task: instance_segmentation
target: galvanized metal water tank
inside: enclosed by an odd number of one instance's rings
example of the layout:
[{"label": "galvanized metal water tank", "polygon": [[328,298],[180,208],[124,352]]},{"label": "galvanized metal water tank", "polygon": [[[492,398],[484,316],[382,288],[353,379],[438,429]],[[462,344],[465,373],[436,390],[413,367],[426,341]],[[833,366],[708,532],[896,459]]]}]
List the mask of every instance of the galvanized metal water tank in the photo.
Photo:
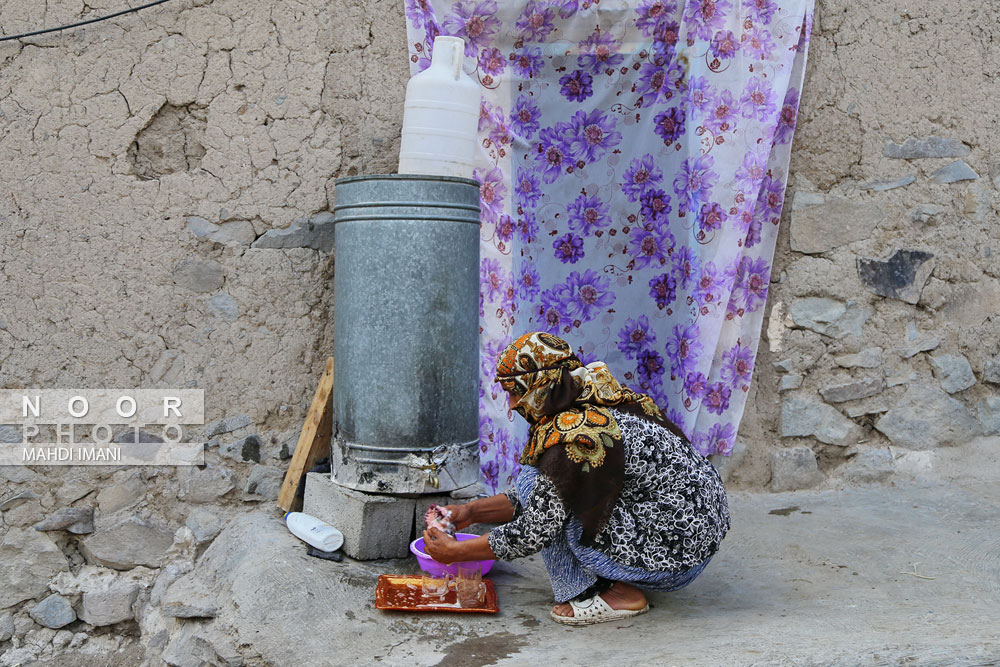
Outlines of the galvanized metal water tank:
[{"label": "galvanized metal water tank", "polygon": [[443,492],[467,486],[478,481],[479,221],[479,184],[472,179],[419,175],[379,175],[342,178],[336,181],[335,229],[334,428],[331,460],[334,481],[360,491],[401,494]]}]

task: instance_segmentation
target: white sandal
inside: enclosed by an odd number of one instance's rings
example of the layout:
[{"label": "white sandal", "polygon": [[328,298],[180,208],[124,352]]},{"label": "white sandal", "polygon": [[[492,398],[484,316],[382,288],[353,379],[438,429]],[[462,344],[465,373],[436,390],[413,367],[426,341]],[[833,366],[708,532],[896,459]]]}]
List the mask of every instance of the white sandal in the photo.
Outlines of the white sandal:
[{"label": "white sandal", "polygon": [[579,602],[575,600],[568,601],[574,612],[572,617],[556,614],[554,610],[550,611],[550,616],[558,623],[574,626],[583,626],[633,617],[648,611],[649,607],[648,603],[640,610],[614,609],[598,594],[589,599]]}]

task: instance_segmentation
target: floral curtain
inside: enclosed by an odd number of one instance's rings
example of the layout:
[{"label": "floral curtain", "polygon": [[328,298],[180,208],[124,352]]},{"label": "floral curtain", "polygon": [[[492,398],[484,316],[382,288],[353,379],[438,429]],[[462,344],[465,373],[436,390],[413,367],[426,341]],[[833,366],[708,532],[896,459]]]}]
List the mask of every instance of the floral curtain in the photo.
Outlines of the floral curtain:
[{"label": "floral curtain", "polygon": [[745,404],[759,340],[812,21],[812,0],[511,0],[405,0],[412,74],[427,68],[435,35],[455,35],[466,41],[466,71],[483,85],[477,178],[481,183],[481,365],[480,416],[482,477],[492,490],[508,487],[516,476],[527,424],[511,415],[503,391],[492,381],[498,353],[518,334],[541,329],[568,339],[584,363],[602,359],[622,382],[651,396],[703,454],[730,454]]}]

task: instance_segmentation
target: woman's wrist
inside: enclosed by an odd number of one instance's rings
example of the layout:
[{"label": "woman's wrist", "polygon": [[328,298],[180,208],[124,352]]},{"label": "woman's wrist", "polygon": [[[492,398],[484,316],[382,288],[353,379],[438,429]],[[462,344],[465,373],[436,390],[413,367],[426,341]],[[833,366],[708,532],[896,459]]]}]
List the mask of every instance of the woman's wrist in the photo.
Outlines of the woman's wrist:
[{"label": "woman's wrist", "polygon": [[458,543],[459,548],[456,560],[462,562],[478,560],[495,560],[496,558],[492,550],[488,540],[488,534]]},{"label": "woman's wrist", "polygon": [[479,506],[482,501],[478,499],[462,505],[466,510],[465,519],[468,524],[473,524],[478,522],[479,512]]}]

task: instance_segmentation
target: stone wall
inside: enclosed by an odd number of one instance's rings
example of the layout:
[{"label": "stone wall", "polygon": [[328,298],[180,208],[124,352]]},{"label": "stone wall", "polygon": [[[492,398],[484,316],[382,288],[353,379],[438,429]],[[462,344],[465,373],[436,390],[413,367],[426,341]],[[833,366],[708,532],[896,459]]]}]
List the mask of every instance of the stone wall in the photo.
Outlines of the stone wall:
[{"label": "stone wall", "polygon": [[996,96],[1000,93],[1000,28],[991,13],[975,3],[950,4],[947,13],[927,2],[854,3],[840,0],[818,2],[765,323],[750,399],[740,433],[739,461],[725,462],[732,485],[778,490],[889,478],[898,467],[933,466],[936,446],[960,446],[974,437],[1000,432],[1000,140],[993,123]]},{"label": "stone wall", "polygon": [[[228,521],[251,506],[270,507],[332,341],[332,180],[338,176],[394,170],[407,67],[401,0],[174,1],[147,11],[74,31],[0,45],[0,379],[1,387],[201,387],[206,393],[207,468],[0,468],[0,667],[71,649],[97,659],[140,633],[151,654],[220,663],[236,658],[226,639],[193,631],[216,611],[170,589]],[[763,340],[736,455],[720,463],[731,487],[778,490],[884,479],[905,465],[933,465],[933,450],[1000,429],[1000,265],[993,253],[1000,250],[1000,148],[991,101],[1000,98],[1000,37],[994,16],[970,2],[942,14],[931,0],[853,3],[821,0],[817,13]],[[52,0],[0,4],[0,25],[8,34],[104,14],[122,7],[117,0]]]}]

